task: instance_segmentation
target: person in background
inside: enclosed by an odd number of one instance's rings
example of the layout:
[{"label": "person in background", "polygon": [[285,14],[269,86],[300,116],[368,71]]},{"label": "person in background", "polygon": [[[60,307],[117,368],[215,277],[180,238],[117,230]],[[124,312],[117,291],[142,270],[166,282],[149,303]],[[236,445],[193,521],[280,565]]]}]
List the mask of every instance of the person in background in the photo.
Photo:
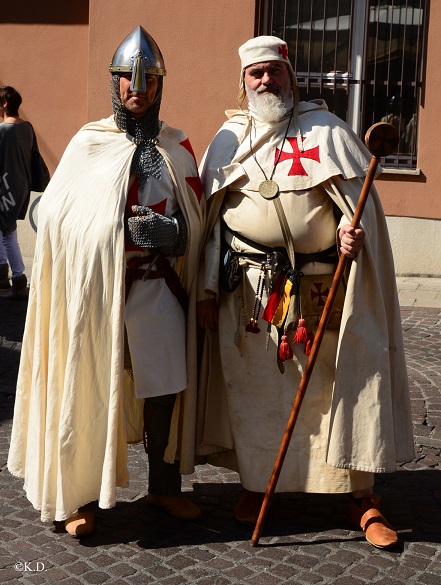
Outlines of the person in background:
[{"label": "person in background", "polygon": [[[5,298],[28,299],[27,278],[25,274],[25,268],[17,236],[17,220],[25,218],[30,199],[31,183],[31,170],[32,150],[36,147],[34,131],[30,123],[19,117],[19,110],[22,100],[18,91],[10,86],[1,86],[0,91],[0,118],[4,119],[0,124],[0,297]],[[11,280],[8,274],[11,270]]]}]

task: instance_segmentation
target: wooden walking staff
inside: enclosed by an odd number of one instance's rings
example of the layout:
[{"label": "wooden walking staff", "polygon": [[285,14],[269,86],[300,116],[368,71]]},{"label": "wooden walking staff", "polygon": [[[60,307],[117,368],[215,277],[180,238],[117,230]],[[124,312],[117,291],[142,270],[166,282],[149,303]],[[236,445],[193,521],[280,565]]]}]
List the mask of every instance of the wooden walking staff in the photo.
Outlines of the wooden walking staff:
[{"label": "wooden walking staff", "polygon": [[[251,543],[254,547],[258,545],[262,530],[276,485],[278,480],[304,396],[309,382],[335,298],[340,284],[344,274],[348,258],[344,255],[340,255],[330,290],[318,326],[313,344],[294,401],[290,415],[278,454],[261,508],[259,516],[252,537]],[[391,155],[398,145],[398,134],[395,128],[390,124],[380,122],[372,126],[367,132],[365,138],[366,145],[373,155],[363,185],[351,224],[354,229],[358,227],[376,173],[380,157]]]}]

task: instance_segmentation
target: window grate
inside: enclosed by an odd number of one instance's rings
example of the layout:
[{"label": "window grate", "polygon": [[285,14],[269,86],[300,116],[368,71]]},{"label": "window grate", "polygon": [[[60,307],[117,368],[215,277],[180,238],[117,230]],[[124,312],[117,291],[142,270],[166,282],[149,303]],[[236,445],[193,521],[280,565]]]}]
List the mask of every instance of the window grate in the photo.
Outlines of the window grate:
[{"label": "window grate", "polygon": [[257,9],[256,34],[271,34],[282,38],[287,42],[292,63],[297,75],[301,100],[324,98],[330,110],[349,123],[356,133],[362,136],[374,122],[387,121],[397,127],[400,139],[397,153],[381,162],[386,167],[416,169],[417,162],[418,115],[422,92],[424,43],[426,27],[427,0],[309,0],[259,0]]}]

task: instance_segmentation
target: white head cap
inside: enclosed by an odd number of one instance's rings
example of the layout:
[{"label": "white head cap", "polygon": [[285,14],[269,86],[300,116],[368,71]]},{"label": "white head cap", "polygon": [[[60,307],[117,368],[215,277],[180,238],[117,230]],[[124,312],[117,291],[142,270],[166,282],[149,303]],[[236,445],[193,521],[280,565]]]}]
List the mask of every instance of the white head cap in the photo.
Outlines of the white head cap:
[{"label": "white head cap", "polygon": [[239,87],[238,104],[240,108],[245,97],[244,76],[244,70],[251,65],[273,61],[284,62],[287,66],[290,75],[295,107],[298,102],[298,90],[297,83],[294,71],[288,57],[288,47],[286,41],[274,36],[259,36],[249,40],[240,46],[238,50],[242,67]]},{"label": "white head cap", "polygon": [[249,40],[241,46],[239,48],[239,54],[241,61],[242,69],[254,64],[275,61],[280,61],[286,63],[288,68],[292,70],[292,67],[288,57],[288,48],[287,43],[278,37],[270,36],[259,36]]}]

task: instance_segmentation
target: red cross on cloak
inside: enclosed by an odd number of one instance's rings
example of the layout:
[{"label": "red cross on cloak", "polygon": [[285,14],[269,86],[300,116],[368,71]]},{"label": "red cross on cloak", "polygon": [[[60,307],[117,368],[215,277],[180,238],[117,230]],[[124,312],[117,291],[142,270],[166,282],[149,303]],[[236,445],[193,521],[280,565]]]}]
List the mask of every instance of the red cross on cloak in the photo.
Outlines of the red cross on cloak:
[{"label": "red cross on cloak", "polygon": [[278,48],[278,53],[282,55],[283,59],[287,60],[288,58],[288,53],[287,46],[285,45],[280,45]]},{"label": "red cross on cloak", "polygon": [[[292,159],[292,164],[287,176],[308,176],[308,174],[301,163],[301,158],[305,158],[314,160],[320,163],[319,146],[314,147],[308,150],[301,152],[298,147],[297,137],[287,137],[287,140],[290,144],[294,152],[290,153],[284,151],[280,151],[277,147],[275,153],[275,165],[277,161],[281,162],[285,160]],[[302,141],[304,141],[306,137],[302,137]],[[280,154],[280,160],[279,157],[279,152]]]},{"label": "red cross on cloak", "polygon": [[[135,214],[130,210],[133,205],[139,205],[138,193],[139,187],[139,183],[136,177],[129,190],[127,198],[126,207],[130,217]],[[156,203],[148,206],[151,210],[162,215],[165,215],[167,202],[167,198],[166,198]]]},{"label": "red cross on cloak", "polygon": [[[198,175],[194,176],[185,177],[186,181],[196,195],[198,201],[199,203],[201,199],[203,194],[203,189],[201,181]],[[197,169],[197,165],[195,156],[190,142],[188,138],[180,143],[181,147],[182,146],[190,153],[194,160],[196,169]]]},{"label": "red cross on cloak", "polygon": [[316,307],[321,307],[325,305],[325,302],[330,290],[329,287],[322,291],[323,282],[312,283],[317,288],[317,293],[312,290],[311,291],[311,299],[313,302],[316,297],[317,299]]},{"label": "red cross on cloak", "polygon": [[[139,205],[139,183],[136,177],[129,189],[126,202],[126,211],[128,217],[132,217],[136,214],[132,211],[132,205]],[[151,210],[161,215],[165,215],[167,202],[167,197],[157,203],[148,206]],[[132,242],[128,238],[125,243],[125,247],[126,251],[143,250],[143,248],[137,246]]]}]

